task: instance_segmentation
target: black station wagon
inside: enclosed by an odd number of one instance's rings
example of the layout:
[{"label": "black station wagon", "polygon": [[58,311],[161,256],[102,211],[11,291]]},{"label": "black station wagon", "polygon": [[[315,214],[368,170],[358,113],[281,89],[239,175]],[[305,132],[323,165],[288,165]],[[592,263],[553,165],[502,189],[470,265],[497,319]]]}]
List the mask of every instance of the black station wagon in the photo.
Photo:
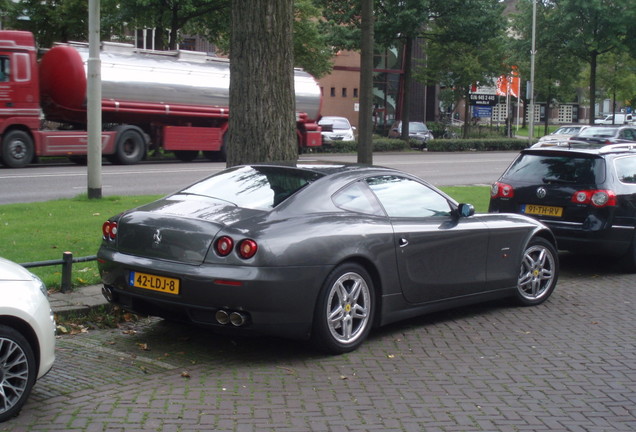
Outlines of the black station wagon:
[{"label": "black station wagon", "polygon": [[603,254],[621,257],[626,267],[632,271],[636,270],[636,144],[620,144],[596,147],[588,145],[575,146],[571,143],[569,147],[535,148],[523,150],[501,177],[491,186],[490,212],[512,212],[534,217],[551,228],[556,237],[559,249],[575,252]]}]

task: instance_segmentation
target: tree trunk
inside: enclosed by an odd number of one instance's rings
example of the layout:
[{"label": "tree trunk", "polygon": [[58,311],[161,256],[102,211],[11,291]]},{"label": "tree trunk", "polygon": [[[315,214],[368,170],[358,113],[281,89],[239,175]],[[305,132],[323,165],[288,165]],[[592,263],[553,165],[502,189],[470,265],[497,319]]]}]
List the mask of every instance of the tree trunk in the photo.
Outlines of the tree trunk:
[{"label": "tree trunk", "polygon": [[372,164],[373,154],[373,145],[372,141],[373,127],[372,119],[373,113],[373,61],[374,39],[373,0],[362,0],[361,18],[362,22],[361,35],[361,59],[360,82],[360,105],[359,118],[358,155],[357,160],[359,163]]},{"label": "tree trunk", "polygon": [[228,166],[269,161],[285,161],[296,160],[298,155],[298,145],[296,133],[292,37],[293,13],[293,0],[232,0],[232,20],[230,46],[230,111],[228,136],[226,152]]},{"label": "tree trunk", "polygon": [[590,115],[589,124],[594,126],[595,116],[595,111],[596,89],[597,53],[595,52],[591,54],[590,63]]},{"label": "tree trunk", "polygon": [[[401,115],[402,127],[402,131],[401,138],[404,140],[409,141],[410,137],[410,132],[409,128],[410,120],[410,106],[411,94],[412,72],[412,53],[413,37],[407,36],[405,44],[404,59],[403,66],[404,64],[404,72],[403,91]],[[425,122],[426,118],[421,120]]]}]

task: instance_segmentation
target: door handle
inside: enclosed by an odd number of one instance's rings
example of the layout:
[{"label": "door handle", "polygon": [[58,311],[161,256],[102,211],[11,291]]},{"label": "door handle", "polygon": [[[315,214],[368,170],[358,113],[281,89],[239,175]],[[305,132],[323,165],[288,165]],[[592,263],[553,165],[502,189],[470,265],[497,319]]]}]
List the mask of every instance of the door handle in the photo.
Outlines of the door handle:
[{"label": "door handle", "polygon": [[399,247],[403,247],[407,246],[409,242],[408,241],[406,238],[402,237],[398,240]]}]

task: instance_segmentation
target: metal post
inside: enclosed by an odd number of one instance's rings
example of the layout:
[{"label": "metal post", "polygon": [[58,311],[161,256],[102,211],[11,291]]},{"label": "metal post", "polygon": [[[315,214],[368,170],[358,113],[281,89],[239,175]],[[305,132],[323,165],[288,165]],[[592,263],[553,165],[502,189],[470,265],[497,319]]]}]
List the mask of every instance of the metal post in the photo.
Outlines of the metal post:
[{"label": "metal post", "polygon": [[62,276],[61,287],[61,292],[64,293],[71,289],[72,285],[72,272],[73,256],[72,252],[63,252]]},{"label": "metal post", "polygon": [[100,0],[89,0],[89,57],[87,63],[88,82],[87,87],[88,152],[87,166],[88,172],[88,197],[98,199],[102,197],[101,163],[102,157],[101,134],[102,130],[101,95],[101,72],[100,49]]},{"label": "metal post", "polygon": [[536,1],[538,0],[533,0],[532,19],[531,63],[530,84],[529,97],[530,95],[529,112],[529,131],[528,135],[529,139],[529,145],[533,145],[534,125],[534,96],[535,62],[535,57],[536,51],[535,47],[536,33]]}]

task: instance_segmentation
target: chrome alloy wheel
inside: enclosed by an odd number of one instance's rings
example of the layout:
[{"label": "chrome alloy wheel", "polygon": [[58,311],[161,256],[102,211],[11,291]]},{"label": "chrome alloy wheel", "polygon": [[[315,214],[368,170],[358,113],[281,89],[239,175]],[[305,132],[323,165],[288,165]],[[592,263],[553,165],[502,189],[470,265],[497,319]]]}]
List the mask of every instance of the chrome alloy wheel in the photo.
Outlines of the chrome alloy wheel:
[{"label": "chrome alloy wheel", "polygon": [[23,402],[23,396],[31,390],[29,363],[27,354],[18,343],[11,339],[5,338],[0,338],[0,415],[5,413]]},{"label": "chrome alloy wheel", "polygon": [[525,250],[521,264],[517,287],[521,300],[529,304],[536,304],[546,299],[550,294],[556,283],[558,265],[555,250],[545,241],[535,241]]},{"label": "chrome alloy wheel", "polygon": [[352,272],[347,272],[339,277],[332,286],[328,294],[326,317],[329,330],[333,338],[338,342],[344,344],[352,344],[365,333],[365,330],[370,323],[370,315],[371,299],[370,290],[364,278],[359,274]]}]

